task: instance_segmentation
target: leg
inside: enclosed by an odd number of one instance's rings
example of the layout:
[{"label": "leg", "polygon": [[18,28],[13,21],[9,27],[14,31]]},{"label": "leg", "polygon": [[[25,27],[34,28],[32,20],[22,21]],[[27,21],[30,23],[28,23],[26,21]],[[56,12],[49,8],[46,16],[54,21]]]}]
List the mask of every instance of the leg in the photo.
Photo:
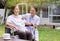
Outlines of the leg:
[{"label": "leg", "polygon": [[26,31],[27,40],[32,40],[32,34],[31,33]]},{"label": "leg", "polygon": [[39,36],[38,31],[39,30],[35,29],[35,40],[38,41],[39,41]]},{"label": "leg", "polygon": [[28,39],[26,37],[26,33],[24,32],[20,32],[16,31],[15,33],[14,31],[14,35],[18,35],[20,39],[26,39],[24,40]]},{"label": "leg", "polygon": [[33,34],[34,28],[28,27],[27,26],[28,32],[29,30],[32,34],[32,39],[34,38],[34,34],[33,36],[34,32]]}]

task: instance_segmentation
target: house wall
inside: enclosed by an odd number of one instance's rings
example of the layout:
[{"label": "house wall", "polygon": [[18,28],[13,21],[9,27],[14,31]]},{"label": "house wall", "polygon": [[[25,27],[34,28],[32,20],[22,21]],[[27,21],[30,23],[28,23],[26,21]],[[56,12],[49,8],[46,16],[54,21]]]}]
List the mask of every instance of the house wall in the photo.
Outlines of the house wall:
[{"label": "house wall", "polygon": [[46,25],[50,23],[49,22],[48,18],[40,18],[40,23],[41,25],[45,25],[46,23]]},{"label": "house wall", "polygon": [[42,17],[42,13],[43,11],[41,9],[40,14],[40,25],[43,25],[47,24],[45,25],[49,24],[49,18],[44,18]]},{"label": "house wall", "polygon": [[3,17],[1,18],[0,19],[0,23],[1,25],[4,21],[4,15],[5,9],[0,9],[0,14],[1,16],[0,17]]}]

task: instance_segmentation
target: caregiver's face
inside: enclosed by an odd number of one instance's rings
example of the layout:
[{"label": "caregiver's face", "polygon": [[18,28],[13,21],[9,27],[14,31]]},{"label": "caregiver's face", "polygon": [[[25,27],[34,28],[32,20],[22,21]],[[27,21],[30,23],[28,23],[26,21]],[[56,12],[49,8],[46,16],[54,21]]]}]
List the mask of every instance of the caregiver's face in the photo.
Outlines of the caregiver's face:
[{"label": "caregiver's face", "polygon": [[32,7],[30,10],[31,15],[35,15],[36,14],[36,10]]},{"label": "caregiver's face", "polygon": [[19,15],[19,7],[17,5],[14,9],[14,13],[15,15]]}]

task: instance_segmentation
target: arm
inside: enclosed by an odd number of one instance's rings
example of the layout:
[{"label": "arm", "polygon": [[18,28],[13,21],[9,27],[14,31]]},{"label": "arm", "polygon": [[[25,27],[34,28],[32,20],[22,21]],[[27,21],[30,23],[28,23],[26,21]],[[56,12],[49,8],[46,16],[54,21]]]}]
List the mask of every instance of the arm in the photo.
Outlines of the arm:
[{"label": "arm", "polygon": [[[27,21],[26,21],[25,22],[25,26],[33,26],[33,24]],[[22,19],[25,19],[26,20],[26,18],[29,14],[24,14],[26,15],[22,15]]]},{"label": "arm", "polygon": [[40,18],[37,18],[36,23],[32,25],[35,27],[35,28],[39,26],[40,24]]},{"label": "arm", "polygon": [[33,24],[28,22],[27,22],[26,21],[25,26],[33,26]]},{"label": "arm", "polygon": [[26,19],[26,16],[22,15],[22,19],[24,19],[25,21],[25,26],[32,26],[33,24],[27,21],[26,21],[25,17]]},{"label": "arm", "polygon": [[6,21],[6,26],[10,28],[11,29],[16,28],[14,29],[18,30],[18,28],[12,24],[12,18],[10,17],[8,17]]},{"label": "arm", "polygon": [[39,25],[33,24],[33,27],[37,28]]},{"label": "arm", "polygon": [[6,22],[6,25],[11,29],[15,28],[16,30],[20,30],[20,29],[8,22]]},{"label": "arm", "polygon": [[6,27],[7,25],[10,29],[15,28],[15,26],[8,22],[6,22]]}]

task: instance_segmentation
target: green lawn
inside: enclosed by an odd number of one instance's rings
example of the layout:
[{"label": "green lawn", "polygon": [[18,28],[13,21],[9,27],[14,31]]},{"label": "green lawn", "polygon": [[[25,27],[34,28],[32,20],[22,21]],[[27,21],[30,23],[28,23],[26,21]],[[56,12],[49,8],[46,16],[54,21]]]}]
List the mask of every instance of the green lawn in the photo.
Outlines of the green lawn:
[{"label": "green lawn", "polygon": [[[60,41],[60,30],[58,30],[47,28],[38,28],[39,34],[39,41]],[[5,26],[4,25],[0,25],[0,39],[2,37],[5,30],[4,28]]]},{"label": "green lawn", "polygon": [[60,30],[51,29],[47,28],[40,28],[38,29],[39,31],[39,41],[60,41]]},{"label": "green lawn", "polygon": [[4,30],[5,26],[4,25],[0,25],[0,38],[3,36],[5,29]]}]

